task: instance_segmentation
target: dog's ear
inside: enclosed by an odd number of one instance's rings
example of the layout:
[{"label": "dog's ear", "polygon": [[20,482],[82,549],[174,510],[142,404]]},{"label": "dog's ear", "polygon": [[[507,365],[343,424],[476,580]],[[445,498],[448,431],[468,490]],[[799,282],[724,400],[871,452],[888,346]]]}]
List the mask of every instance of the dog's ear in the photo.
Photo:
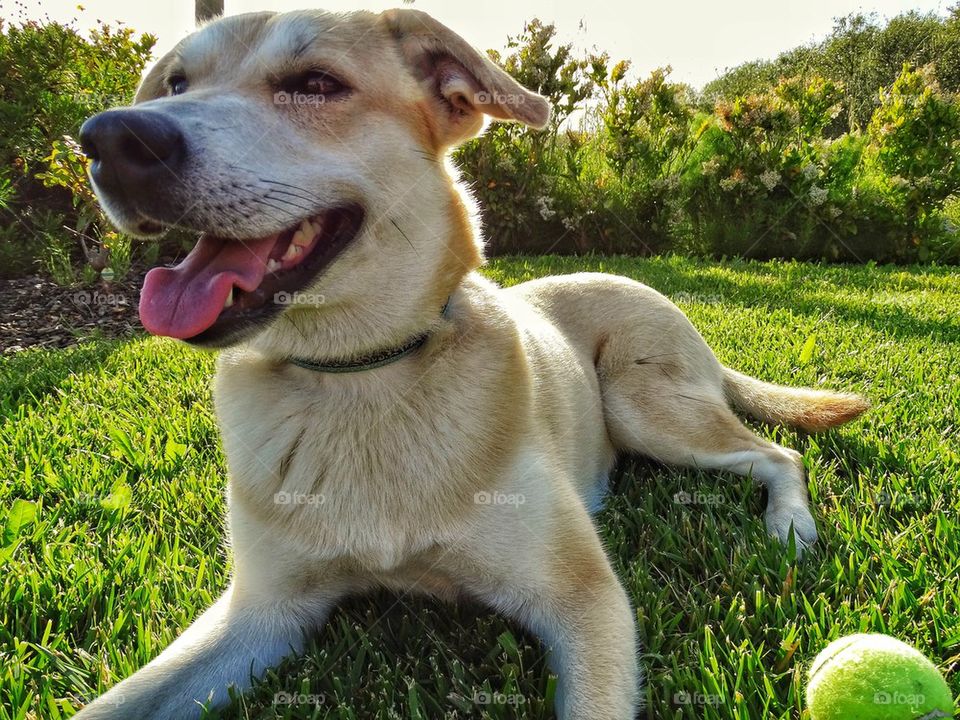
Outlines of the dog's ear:
[{"label": "dog's ear", "polygon": [[550,117],[550,106],[543,97],[525,88],[483,54],[476,50],[457,34],[424,12],[411,9],[394,9],[383,12],[381,18],[397,41],[406,60],[418,80],[425,84],[435,102],[441,140],[444,145],[452,145],[476,134],[482,126],[482,115],[486,114],[497,119],[517,121],[539,129],[545,127]]},{"label": "dog's ear", "polygon": [[171,52],[160,59],[146,74],[136,92],[133,103],[136,104],[162,97],[168,94],[166,84],[168,69],[175,55]]}]

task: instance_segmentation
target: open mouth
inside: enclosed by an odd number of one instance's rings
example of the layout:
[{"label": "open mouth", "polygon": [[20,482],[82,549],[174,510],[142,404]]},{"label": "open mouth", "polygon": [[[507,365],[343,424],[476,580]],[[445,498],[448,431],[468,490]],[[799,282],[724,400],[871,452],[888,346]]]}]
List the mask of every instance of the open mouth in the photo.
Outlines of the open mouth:
[{"label": "open mouth", "polygon": [[265,237],[243,240],[228,239],[205,233],[184,260],[173,268],[155,268],[146,275],[138,309],[141,320],[148,332],[206,345],[225,345],[243,331],[280,312],[291,304],[317,304],[321,301],[298,297],[300,291],[334,260],[359,232],[365,214],[357,205],[347,205],[318,213],[302,220],[298,225]]}]

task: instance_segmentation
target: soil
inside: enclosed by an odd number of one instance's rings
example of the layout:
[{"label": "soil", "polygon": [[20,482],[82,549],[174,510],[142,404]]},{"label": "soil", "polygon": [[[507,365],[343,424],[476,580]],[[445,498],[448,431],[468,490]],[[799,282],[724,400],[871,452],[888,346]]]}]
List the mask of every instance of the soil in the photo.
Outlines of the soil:
[{"label": "soil", "polygon": [[98,282],[89,286],[61,286],[42,276],[32,276],[0,281],[0,354],[10,354],[34,347],[51,348],[63,348],[73,346],[91,338],[127,338],[144,332],[139,320],[137,309],[144,272],[132,272],[124,280],[108,283]]}]

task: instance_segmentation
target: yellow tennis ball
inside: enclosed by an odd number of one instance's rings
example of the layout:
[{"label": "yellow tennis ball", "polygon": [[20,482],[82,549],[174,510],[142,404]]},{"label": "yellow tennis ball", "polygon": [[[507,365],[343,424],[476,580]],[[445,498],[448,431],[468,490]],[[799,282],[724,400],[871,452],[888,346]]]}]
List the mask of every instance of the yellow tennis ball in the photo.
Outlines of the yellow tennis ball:
[{"label": "yellow tennis ball", "polygon": [[953,717],[953,698],[946,681],[932,662],[916,649],[892,637],[880,634],[856,634],[841,638],[829,644],[815,659],[810,669],[807,688],[807,700],[811,720],[933,720]]}]

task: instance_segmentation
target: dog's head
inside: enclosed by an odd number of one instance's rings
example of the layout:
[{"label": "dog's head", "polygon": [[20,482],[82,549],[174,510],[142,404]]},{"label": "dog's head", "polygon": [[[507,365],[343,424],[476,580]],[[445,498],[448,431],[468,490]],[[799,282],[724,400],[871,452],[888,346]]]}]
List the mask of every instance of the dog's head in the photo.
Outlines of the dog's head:
[{"label": "dog's head", "polygon": [[122,232],[150,238],[173,226],[202,232],[198,245],[177,267],[153,269],[145,281],[140,304],[141,319],[149,331],[209,346],[222,346],[275,331],[285,317],[302,333],[320,318],[352,307],[355,316],[400,317],[418,303],[437,313],[444,295],[482,259],[470,229],[469,214],[443,160],[447,149],[480,131],[484,115],[543,127],[550,109],[542,97],[527,90],[453,32],[422,12],[405,9],[382,13],[331,14],[318,11],[238,15],[214,22],[185,39],[148,72],[131,107],[106,111],[88,120],[81,130],[81,144],[91,159],[90,176],[103,208]]}]

